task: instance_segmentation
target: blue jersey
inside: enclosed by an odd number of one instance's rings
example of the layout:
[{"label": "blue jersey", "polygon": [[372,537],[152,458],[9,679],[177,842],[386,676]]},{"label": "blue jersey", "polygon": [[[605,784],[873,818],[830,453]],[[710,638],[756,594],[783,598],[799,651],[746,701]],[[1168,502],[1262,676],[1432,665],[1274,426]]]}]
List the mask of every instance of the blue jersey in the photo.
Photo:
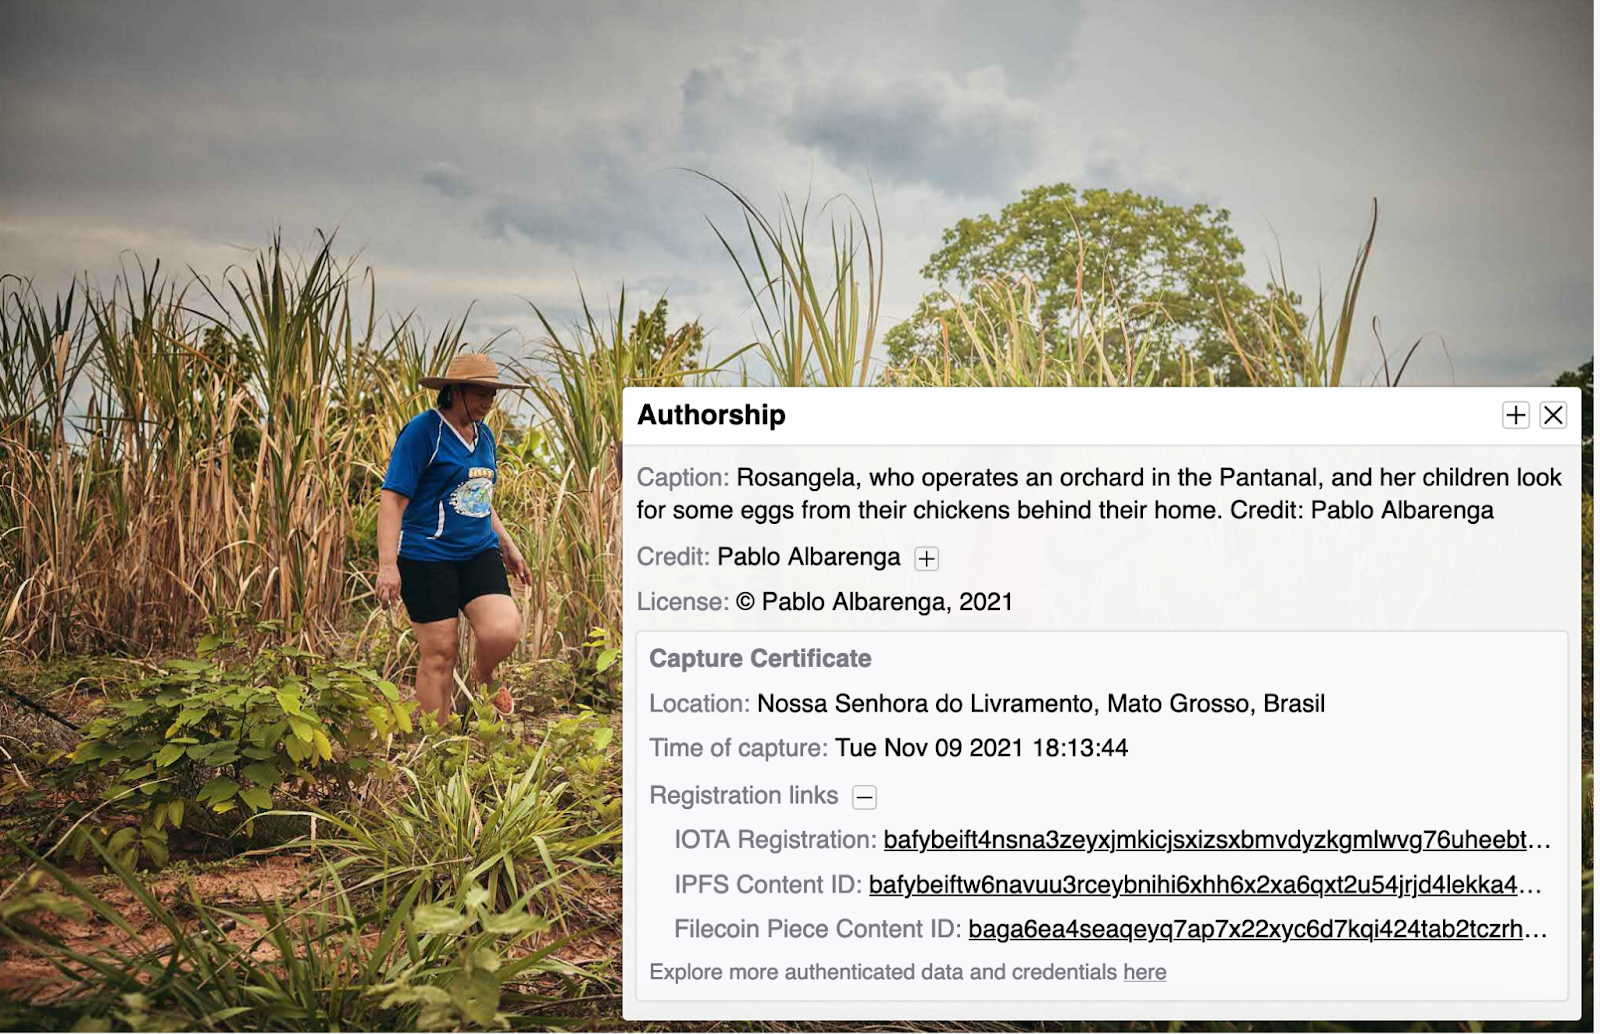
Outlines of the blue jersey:
[{"label": "blue jersey", "polygon": [[392,451],[383,487],[409,497],[410,502],[403,516],[398,555],[417,561],[459,561],[499,545],[490,519],[493,488],[497,472],[495,439],[483,422],[476,423],[477,437],[471,447],[436,408],[416,416],[403,428]]}]

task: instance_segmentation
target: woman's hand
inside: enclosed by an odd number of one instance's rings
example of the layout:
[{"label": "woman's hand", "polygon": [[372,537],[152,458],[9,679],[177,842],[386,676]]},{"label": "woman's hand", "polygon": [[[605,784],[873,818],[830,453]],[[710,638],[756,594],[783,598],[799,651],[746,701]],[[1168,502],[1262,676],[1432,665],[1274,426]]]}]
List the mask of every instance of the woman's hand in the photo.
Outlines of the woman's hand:
[{"label": "woman's hand", "polygon": [[517,546],[508,537],[502,542],[505,548],[504,559],[507,571],[510,575],[524,584],[531,585],[532,579],[530,570]]},{"label": "woman's hand", "polygon": [[400,598],[401,581],[397,563],[390,562],[381,564],[375,589],[375,594],[380,604],[387,606],[393,603]]},{"label": "woman's hand", "polygon": [[504,565],[508,574],[524,584],[532,585],[531,572],[516,544],[512,539],[497,513],[491,512],[490,518],[493,530],[496,534]]}]

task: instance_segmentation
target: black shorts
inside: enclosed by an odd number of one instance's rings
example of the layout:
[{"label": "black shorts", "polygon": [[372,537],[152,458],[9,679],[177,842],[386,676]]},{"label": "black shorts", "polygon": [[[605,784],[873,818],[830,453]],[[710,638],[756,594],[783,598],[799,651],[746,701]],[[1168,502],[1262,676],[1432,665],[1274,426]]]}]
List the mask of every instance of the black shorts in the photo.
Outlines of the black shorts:
[{"label": "black shorts", "polygon": [[498,548],[490,548],[466,560],[433,562],[421,561],[399,557],[397,562],[401,580],[401,595],[410,619],[418,624],[455,618],[468,602],[480,596],[494,594],[511,595],[502,557]]}]

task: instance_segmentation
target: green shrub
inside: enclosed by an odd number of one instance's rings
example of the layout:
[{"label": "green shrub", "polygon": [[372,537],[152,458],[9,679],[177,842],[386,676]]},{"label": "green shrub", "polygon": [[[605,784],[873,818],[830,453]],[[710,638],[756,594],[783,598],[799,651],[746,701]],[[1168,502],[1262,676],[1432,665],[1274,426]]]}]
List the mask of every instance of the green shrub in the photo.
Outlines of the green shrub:
[{"label": "green shrub", "polygon": [[362,890],[373,888],[390,899],[414,879],[424,881],[423,901],[450,900],[472,885],[485,885],[495,909],[536,890],[557,915],[561,909],[561,880],[574,869],[611,866],[610,847],[620,839],[621,802],[617,795],[612,729],[591,712],[550,722],[539,745],[521,741],[513,724],[501,720],[484,704],[477,715],[472,736],[429,736],[436,728],[430,715],[422,716],[423,750],[401,773],[410,786],[400,799],[341,814],[321,813],[326,832],[316,842]]},{"label": "green shrub", "polygon": [[[109,848],[126,865],[132,865],[141,853],[160,865],[167,859],[167,831],[233,812],[247,817],[274,807],[274,793],[287,782],[345,787],[375,763],[366,753],[388,734],[411,731],[409,709],[396,687],[357,662],[333,661],[287,644],[244,650],[233,638],[211,635],[200,642],[197,659],[165,661],[159,674],[138,683],[129,699],[107,703],[109,712],[90,723],[57,780],[64,787],[86,780],[103,784],[102,797],[118,811],[136,813],[140,823],[110,832]],[[91,829],[80,825],[71,846],[75,856],[82,857]]]},{"label": "green shrub", "polygon": [[[571,938],[561,938],[532,951],[531,940],[551,925],[529,909],[533,890],[503,909],[492,909],[486,888],[468,883],[453,898],[419,903],[420,879],[393,902],[367,899],[346,887],[332,867],[293,904],[262,899],[256,916],[207,904],[190,884],[185,900],[171,906],[111,853],[103,853],[107,866],[163,933],[152,947],[119,906],[44,861],[40,867],[59,884],[60,894],[37,893],[0,914],[0,934],[16,937],[52,962],[65,983],[44,1006],[18,1008],[10,1018],[21,1029],[78,1029],[337,1030],[446,1030],[506,1028],[513,1009],[541,1008],[545,1000],[525,990],[535,976],[559,977],[579,996],[592,975],[553,957]],[[123,934],[101,948],[76,948],[34,919],[50,913],[81,918],[91,913]]]},{"label": "green shrub", "polygon": [[620,706],[622,686],[621,648],[613,644],[611,633],[602,626],[592,629],[583,646],[582,660],[576,673],[577,689],[575,700],[583,706],[612,711]]},{"label": "green shrub", "polygon": [[[412,767],[418,786],[440,786],[459,773],[476,785],[513,782],[535,766],[555,776],[546,780],[560,791],[562,807],[577,807],[588,822],[605,828],[620,819],[618,748],[613,745],[614,731],[606,717],[589,710],[548,720],[542,730],[528,728],[530,723],[503,718],[488,704],[478,703],[470,721],[470,735],[434,738]],[[436,728],[430,716],[422,716],[424,736]]]}]

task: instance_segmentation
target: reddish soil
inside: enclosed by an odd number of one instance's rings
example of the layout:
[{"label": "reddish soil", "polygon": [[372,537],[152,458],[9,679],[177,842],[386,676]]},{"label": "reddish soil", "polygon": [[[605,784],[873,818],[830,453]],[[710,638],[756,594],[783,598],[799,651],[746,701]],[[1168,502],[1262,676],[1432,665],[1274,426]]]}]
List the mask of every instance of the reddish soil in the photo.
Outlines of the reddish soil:
[{"label": "reddish soil", "polygon": [[[163,905],[186,917],[193,914],[182,905],[191,899],[189,887],[210,907],[254,913],[258,899],[288,901],[305,886],[313,870],[305,857],[284,853],[241,859],[194,875],[157,877],[150,883]],[[577,935],[556,954],[559,959],[614,979],[620,974],[621,879],[617,877],[580,871],[569,877],[567,905],[563,920],[529,943],[528,951],[537,950],[563,937]],[[41,911],[28,918],[72,949],[86,954],[109,946],[123,952],[157,949],[171,941],[166,931],[125,886],[94,877],[90,888],[117,909],[138,936],[132,937],[92,912],[84,919],[57,918]],[[34,946],[24,943],[0,941],[0,998],[44,1004],[65,990],[69,982]],[[242,922],[226,935],[232,943],[245,947],[257,938],[256,930]],[[256,957],[268,960],[276,955],[269,946],[257,947]],[[381,933],[375,929],[366,936],[375,941]]]},{"label": "reddish soil", "polygon": [[[150,885],[163,905],[184,914],[181,904],[190,900],[189,884],[207,905],[223,908],[254,908],[258,898],[272,900],[289,898],[306,881],[305,861],[298,856],[285,854],[246,859],[188,876],[157,877]],[[27,917],[44,931],[64,941],[70,949],[87,954],[107,946],[125,953],[158,948],[170,942],[167,932],[124,885],[103,886],[103,877],[91,889],[116,909],[137,934],[134,938],[91,911],[82,919],[57,917],[41,910]],[[38,1002],[47,1001],[67,985],[67,979],[28,943],[0,941],[0,997]],[[241,924],[227,934],[231,942],[245,947],[255,939],[255,931]],[[257,949],[261,957],[271,957],[271,950]],[[74,879],[85,879],[73,872]]]}]

